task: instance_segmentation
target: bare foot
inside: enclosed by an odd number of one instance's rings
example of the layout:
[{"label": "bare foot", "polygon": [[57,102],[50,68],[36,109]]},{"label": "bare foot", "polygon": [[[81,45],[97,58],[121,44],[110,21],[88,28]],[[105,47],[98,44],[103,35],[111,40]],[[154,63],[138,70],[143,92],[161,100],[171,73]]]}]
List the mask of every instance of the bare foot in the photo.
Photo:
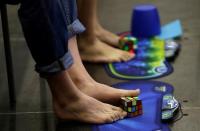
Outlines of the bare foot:
[{"label": "bare foot", "polygon": [[[79,54],[76,42],[76,40],[75,38],[71,40],[68,42],[72,44],[69,44],[69,49],[72,53],[72,55],[74,59],[74,63],[68,70],[70,77],[72,80],[80,90],[84,93],[101,101],[107,103],[115,104],[118,105],[119,103],[120,97],[125,96],[136,96],[140,93],[139,92],[138,90],[123,90],[112,88],[114,87],[107,86],[103,84],[98,83],[89,75],[82,62]],[[90,45],[89,44],[88,49],[90,49]],[[87,45],[84,46],[87,48]],[[101,44],[103,43],[98,43]],[[104,50],[106,50],[105,48]]]},{"label": "bare foot", "polygon": [[65,120],[73,120],[87,123],[100,124],[107,123],[111,123],[124,118],[124,117],[128,114],[121,109],[122,108],[117,107],[107,104],[101,102],[91,97],[84,95],[86,96],[81,97],[76,101],[69,101],[65,104],[67,105],[60,105],[56,102],[54,102],[54,110],[56,114],[60,119]]},{"label": "bare foot", "polygon": [[133,58],[134,56],[134,55],[127,52],[123,51],[119,49],[117,49],[106,44],[95,38],[90,40],[80,36],[78,40],[80,53],[82,60],[90,62],[103,62],[107,63],[112,62],[116,62],[127,61]]},{"label": "bare foot", "polygon": [[87,82],[85,81],[79,82],[75,82],[78,88],[84,93],[90,96],[103,102],[115,105],[119,105],[120,103],[120,98],[124,96],[130,96],[134,97],[139,95],[140,94],[140,90],[139,89],[135,90],[128,90],[118,89],[108,86],[104,84],[99,83],[93,80],[89,80],[89,78]]},{"label": "bare foot", "polygon": [[95,34],[98,39],[103,42],[112,46],[119,47],[119,36],[118,36],[115,34],[107,30],[100,25],[98,24],[95,29]]},{"label": "bare foot", "polygon": [[64,71],[49,77],[48,76],[47,80],[51,90],[53,99],[53,103],[54,111],[58,118],[65,120],[72,120],[84,122],[89,123],[100,124],[113,122],[117,120],[122,119],[128,114],[118,107],[103,103],[81,92],[74,84],[69,76],[67,71]]}]

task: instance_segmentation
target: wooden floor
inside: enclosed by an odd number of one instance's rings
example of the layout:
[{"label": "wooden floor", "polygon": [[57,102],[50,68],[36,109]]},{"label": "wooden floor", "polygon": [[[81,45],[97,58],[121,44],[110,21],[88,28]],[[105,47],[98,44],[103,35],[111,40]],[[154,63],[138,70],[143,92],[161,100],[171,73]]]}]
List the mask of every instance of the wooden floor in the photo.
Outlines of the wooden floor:
[{"label": "wooden floor", "polygon": [[[34,71],[34,64],[26,45],[17,16],[17,6],[9,6],[8,8],[13,57],[14,68],[17,99],[17,103],[16,108],[11,110],[9,107],[9,103],[5,67],[3,44],[1,30],[0,33],[0,131],[67,131],[79,131],[91,130],[91,126],[78,123],[58,123],[53,115],[51,105],[51,96],[45,81],[39,78],[37,74]],[[172,125],[171,128],[174,131],[200,131],[200,63],[200,0],[161,0],[157,1],[153,0],[143,0],[142,3],[153,3],[159,8],[162,24],[167,23],[176,19],[180,19],[182,23],[184,31],[184,34],[181,41],[182,46],[182,50],[179,56],[173,64],[175,70],[173,74],[157,80],[166,82],[174,85],[176,98],[183,104],[183,112],[188,115],[179,121]],[[108,29],[114,32],[120,32],[129,30],[132,7],[137,4],[141,3],[141,0],[99,0],[99,13],[102,24]],[[85,63],[86,66],[90,74],[98,81],[110,85],[121,81],[119,80],[111,78],[106,74],[102,65],[100,64],[91,64]],[[182,102],[186,100],[187,102]]]}]

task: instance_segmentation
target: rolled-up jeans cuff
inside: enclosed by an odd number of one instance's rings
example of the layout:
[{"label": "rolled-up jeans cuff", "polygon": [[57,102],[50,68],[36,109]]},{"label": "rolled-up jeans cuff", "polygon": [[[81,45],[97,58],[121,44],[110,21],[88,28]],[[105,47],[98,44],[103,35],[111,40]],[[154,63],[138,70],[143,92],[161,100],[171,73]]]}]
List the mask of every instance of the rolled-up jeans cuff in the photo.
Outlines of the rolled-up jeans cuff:
[{"label": "rolled-up jeans cuff", "polygon": [[85,31],[85,28],[79,20],[80,19],[78,19],[74,20],[71,24],[69,24],[67,28],[68,28],[68,39],[72,38],[72,37]]},{"label": "rolled-up jeans cuff", "polygon": [[63,55],[65,56],[63,56],[57,60],[50,64],[46,66],[40,66],[36,65],[35,68],[35,70],[39,73],[41,77],[46,77],[52,75],[54,75],[61,71],[68,69],[73,63],[73,58],[69,50],[68,52]]}]

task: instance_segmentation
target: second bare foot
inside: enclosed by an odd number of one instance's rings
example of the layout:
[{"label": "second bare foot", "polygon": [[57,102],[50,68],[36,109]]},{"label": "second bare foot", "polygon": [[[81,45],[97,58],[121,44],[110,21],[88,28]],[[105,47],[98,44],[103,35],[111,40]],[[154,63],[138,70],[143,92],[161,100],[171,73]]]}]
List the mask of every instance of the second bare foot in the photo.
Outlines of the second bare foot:
[{"label": "second bare foot", "polygon": [[134,56],[134,55],[116,48],[110,46],[95,38],[90,40],[82,37],[81,36],[78,40],[79,47],[80,53],[82,60],[90,62],[99,62],[103,63],[116,62],[127,61],[133,58]]},{"label": "second bare foot", "polygon": [[109,31],[104,28],[99,24],[98,23],[95,29],[95,34],[98,39],[103,42],[112,46],[119,47],[119,36],[118,36],[115,34]]},{"label": "second bare foot", "polygon": [[75,82],[78,88],[84,93],[90,96],[103,102],[115,105],[119,105],[120,103],[120,98],[124,96],[129,96],[134,97],[139,95],[140,94],[140,90],[139,89],[135,90],[131,90],[117,89],[110,86],[108,86],[104,84],[99,83],[93,80],[89,80],[88,78],[88,81],[76,82]]}]

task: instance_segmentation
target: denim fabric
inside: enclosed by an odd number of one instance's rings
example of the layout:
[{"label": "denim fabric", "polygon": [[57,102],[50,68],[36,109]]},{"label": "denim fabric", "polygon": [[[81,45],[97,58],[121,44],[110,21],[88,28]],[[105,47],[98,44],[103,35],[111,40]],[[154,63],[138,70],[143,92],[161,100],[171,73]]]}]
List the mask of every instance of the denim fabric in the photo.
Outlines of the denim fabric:
[{"label": "denim fabric", "polygon": [[43,74],[47,75],[56,73],[60,71],[64,70],[68,68],[73,64],[73,60],[67,45],[68,39],[81,32],[84,31],[84,27],[77,18],[76,0],[21,0],[21,5],[19,11],[19,16],[22,26],[23,31],[29,48],[33,57],[36,62],[36,71],[42,75]]}]

